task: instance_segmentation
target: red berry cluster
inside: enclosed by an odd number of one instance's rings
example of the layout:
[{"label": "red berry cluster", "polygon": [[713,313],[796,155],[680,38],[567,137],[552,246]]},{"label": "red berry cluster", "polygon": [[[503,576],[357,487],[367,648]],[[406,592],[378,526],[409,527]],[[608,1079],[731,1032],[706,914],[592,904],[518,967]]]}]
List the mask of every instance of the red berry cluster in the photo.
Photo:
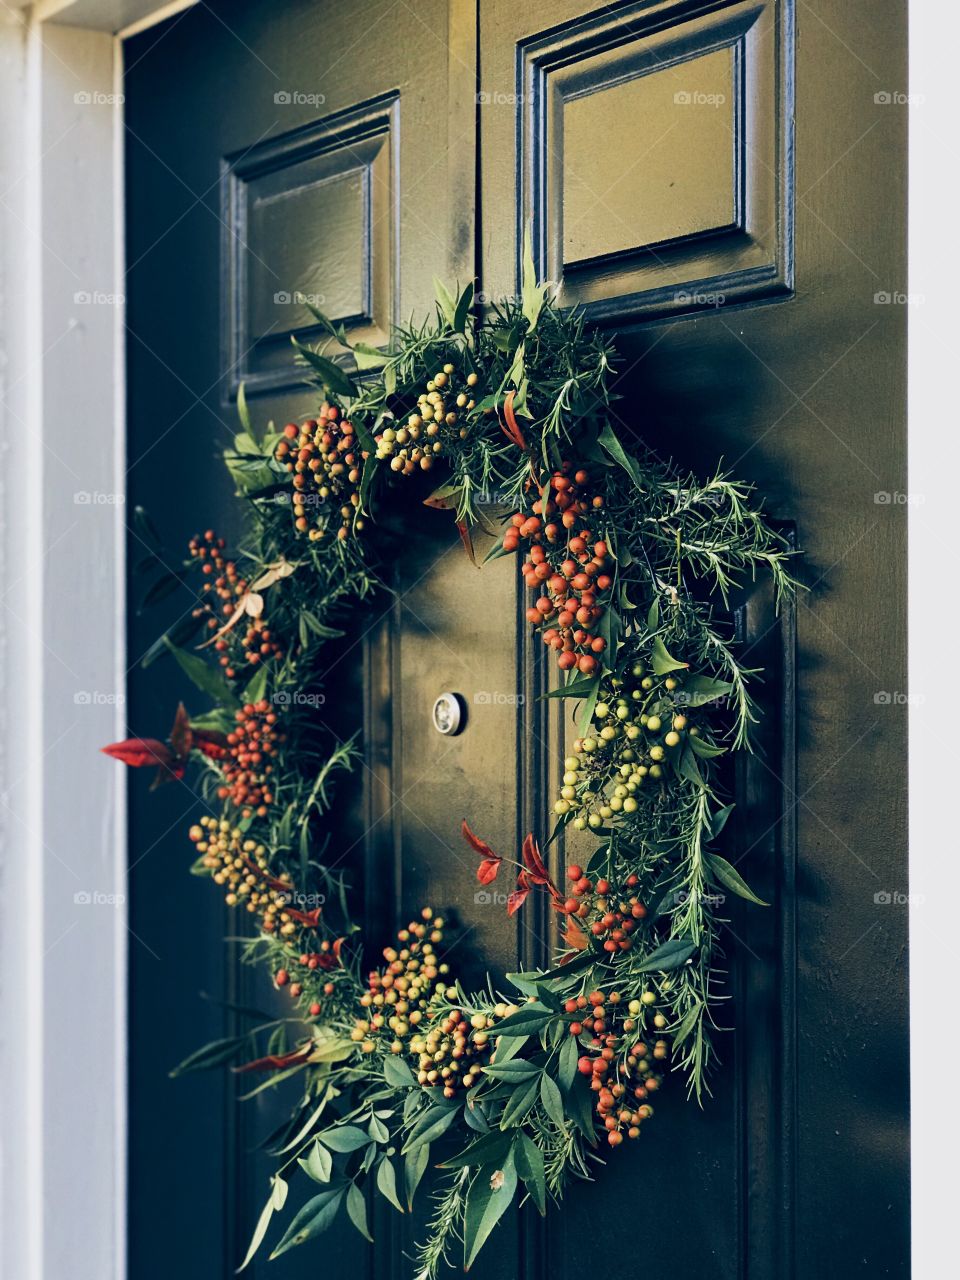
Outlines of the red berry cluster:
[{"label": "red berry cluster", "polygon": [[526,610],[527,621],[542,628],[543,642],[558,652],[558,664],[563,671],[576,667],[585,675],[598,670],[599,656],[606,649],[606,639],[596,634],[614,578],[608,568],[609,550],[604,540],[595,537],[586,523],[589,513],[602,509],[603,498],[589,493],[589,474],[584,470],[573,471],[572,464],[566,463],[550,479],[551,498],[533,501],[530,514],[515,513],[502,539],[506,552],[518,550],[521,540],[529,542],[529,555],[522,569],[527,588],[541,592],[534,605]]},{"label": "red berry cluster", "polygon": [[[639,1138],[641,1122],[653,1115],[653,1107],[645,1100],[659,1089],[663,1077],[655,1071],[648,1046],[638,1039],[625,1042],[612,1033],[601,1038],[595,1037],[592,1045],[599,1050],[595,1056],[583,1055],[578,1060],[578,1071],[590,1079],[592,1090],[597,1094],[596,1112],[607,1132],[607,1141],[610,1146],[620,1146],[625,1136],[631,1139]],[[658,1040],[653,1051],[653,1059],[665,1059],[667,1055],[666,1041]],[[593,992],[588,999],[594,1008],[603,1008],[603,992]],[[605,998],[610,1001],[618,993],[611,993]]]},{"label": "red berry cluster", "polygon": [[639,881],[637,874],[629,875],[618,893],[606,879],[598,879],[594,884],[578,864],[568,867],[568,877],[572,883],[572,897],[565,902],[565,911],[586,920],[593,917],[589,925],[590,933],[602,943],[603,949],[611,954],[632,949],[632,941],[630,936],[647,914],[647,910],[635,892]]},{"label": "red berry cluster", "polygon": [[[239,573],[235,563],[224,555],[225,540],[216,536],[213,530],[207,530],[204,534],[196,536],[189,541],[190,555],[200,562],[203,576],[202,592],[217,598],[218,604],[209,599],[192,611],[195,618],[209,613],[207,628],[212,632],[220,631],[233,615],[249,588],[249,584]],[[235,679],[238,667],[246,664],[255,664],[272,657],[280,657],[283,653],[264,620],[247,616],[239,626],[221,634],[213,644],[227,678]]]},{"label": "red berry cluster", "polygon": [[246,819],[255,813],[263,818],[274,798],[269,779],[273,769],[270,758],[276,755],[278,746],[285,738],[277,729],[277,716],[266,699],[254,704],[245,704],[236,714],[236,726],[227,736],[228,754],[222,764],[226,784],[217,789],[220,799],[230,799],[241,811]]},{"label": "red berry cluster", "polygon": [[294,496],[293,511],[297,531],[308,532],[313,541],[323,537],[327,527],[329,503],[339,503],[340,526],[337,537],[345,539],[352,530],[362,528],[362,521],[355,519],[359,498],[362,458],[352,422],[341,420],[339,407],[323,402],[316,419],[308,419],[300,426],[290,423],[283,428],[283,437],[276,446],[275,457],[293,477]]}]

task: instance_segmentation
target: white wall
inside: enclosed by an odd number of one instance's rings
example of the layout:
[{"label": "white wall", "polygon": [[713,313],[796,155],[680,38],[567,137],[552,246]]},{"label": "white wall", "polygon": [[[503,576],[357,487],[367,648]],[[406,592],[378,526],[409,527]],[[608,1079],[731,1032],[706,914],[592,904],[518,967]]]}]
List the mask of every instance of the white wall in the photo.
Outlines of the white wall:
[{"label": "white wall", "polygon": [[125,826],[121,777],[97,748],[124,735],[123,562],[123,457],[120,425],[122,308],[118,301],[116,45],[110,34],[19,23],[9,9],[0,8],[0,494],[0,1152],[0,1274],[8,1280],[102,1280],[122,1276],[124,1251],[125,961],[127,938],[124,892]]}]

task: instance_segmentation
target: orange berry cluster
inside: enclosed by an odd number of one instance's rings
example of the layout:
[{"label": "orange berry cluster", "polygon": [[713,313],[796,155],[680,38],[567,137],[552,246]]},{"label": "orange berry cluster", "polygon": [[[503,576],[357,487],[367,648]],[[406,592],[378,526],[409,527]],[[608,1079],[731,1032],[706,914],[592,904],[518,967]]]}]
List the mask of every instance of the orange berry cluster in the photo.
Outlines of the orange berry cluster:
[{"label": "orange berry cluster", "polygon": [[225,900],[229,906],[243,906],[251,914],[259,917],[259,926],[264,932],[286,937],[296,932],[299,926],[286,912],[293,888],[288,872],[276,877],[269,870],[266,848],[225,819],[203,816],[189,831],[189,838],[196,845],[200,860],[200,866],[208,872],[215,883],[226,888]]},{"label": "orange berry cluster", "polygon": [[632,946],[631,934],[647,915],[647,909],[635,892],[639,881],[637,874],[629,874],[619,892],[605,879],[598,879],[594,884],[578,864],[568,867],[568,877],[572,883],[572,896],[565,902],[565,911],[585,920],[592,918],[589,927],[591,934],[600,941],[604,950],[612,955],[622,951],[629,951]]},{"label": "orange berry cluster", "polygon": [[444,921],[428,907],[423,909],[420,921],[413,921],[397,934],[400,948],[384,948],[385,968],[370,972],[368,988],[359,1002],[370,1014],[357,1019],[351,1036],[367,1054],[380,1047],[393,1054],[405,1054],[413,1059],[419,1083],[428,1088],[437,1087],[448,1098],[480,1081],[480,1069],[494,1047],[486,1029],[494,1020],[478,1013],[468,1020],[458,1008],[449,1008],[444,1002],[448,966],[438,960],[435,948],[442,941]]},{"label": "orange berry cluster", "polygon": [[[212,632],[218,631],[234,614],[238,605],[248,590],[249,584],[239,573],[235,563],[224,555],[225,540],[216,536],[213,530],[208,530],[202,535],[197,535],[188,543],[191,556],[200,562],[203,576],[202,592],[217,597],[218,604],[209,599],[192,611],[195,619],[208,612],[207,628]],[[272,657],[281,657],[281,651],[264,619],[247,617],[239,626],[220,636],[213,645],[219,656],[219,662],[228,678],[235,679],[238,667],[248,663],[255,664]]]},{"label": "orange berry cluster", "polygon": [[266,699],[253,704],[246,704],[236,712],[236,726],[227,736],[228,753],[222,763],[225,782],[217,791],[220,799],[228,799],[241,810],[244,818],[250,818],[254,812],[263,818],[274,798],[269,779],[273,769],[270,758],[276,755],[278,746],[284,741],[284,735],[277,730],[277,714]]},{"label": "orange berry cluster", "polygon": [[[660,1088],[663,1078],[656,1064],[668,1057],[667,1041],[657,1038],[652,1052],[639,1036],[647,1000],[630,1000],[627,1017],[622,1016],[623,1003],[620,993],[595,990],[588,995],[567,999],[564,1010],[575,1018],[570,1027],[571,1034],[591,1033],[590,1052],[578,1058],[578,1071],[590,1080],[591,1088],[597,1094],[596,1112],[606,1132],[609,1146],[619,1146],[625,1137],[632,1139],[639,1137],[641,1123],[654,1113],[646,1099]],[[658,1014],[653,1023],[665,1020]]]},{"label": "orange berry cluster", "polygon": [[324,537],[328,523],[329,504],[339,503],[340,526],[337,537],[345,540],[353,529],[361,530],[363,520],[356,517],[363,457],[352,422],[341,419],[339,407],[323,402],[316,419],[308,419],[300,426],[290,422],[283,428],[283,437],[276,446],[275,457],[293,477],[293,512],[296,529],[316,541]]},{"label": "orange berry cluster", "polygon": [[540,593],[533,606],[526,610],[527,621],[542,628],[542,641],[558,653],[558,666],[563,670],[577,669],[586,676],[596,671],[607,641],[596,633],[614,580],[608,566],[609,550],[603,539],[596,539],[585,523],[589,513],[603,508],[602,497],[589,495],[589,473],[566,465],[550,479],[551,498],[534,500],[530,514],[516,513],[502,538],[505,551],[517,551],[522,540],[529,543],[529,554],[522,569],[527,588]]}]

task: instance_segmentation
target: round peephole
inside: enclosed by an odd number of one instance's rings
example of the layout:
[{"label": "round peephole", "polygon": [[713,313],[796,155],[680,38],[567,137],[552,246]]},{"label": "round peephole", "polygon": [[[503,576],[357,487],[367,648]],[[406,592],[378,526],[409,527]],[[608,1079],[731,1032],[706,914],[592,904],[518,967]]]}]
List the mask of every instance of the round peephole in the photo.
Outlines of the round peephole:
[{"label": "round peephole", "polygon": [[465,718],[462,701],[458,694],[451,692],[442,692],[436,700],[433,706],[432,717],[434,725],[438,732],[445,735],[455,735],[462,729]]}]

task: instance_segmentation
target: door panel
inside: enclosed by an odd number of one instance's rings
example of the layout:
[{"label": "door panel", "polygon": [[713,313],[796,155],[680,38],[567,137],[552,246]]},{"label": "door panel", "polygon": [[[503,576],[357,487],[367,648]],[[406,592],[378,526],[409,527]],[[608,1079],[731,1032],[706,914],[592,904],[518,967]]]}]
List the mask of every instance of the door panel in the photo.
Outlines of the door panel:
[{"label": "door panel", "polygon": [[[762,750],[729,778],[740,807],[735,839],[745,874],[771,908],[731,909],[730,1014],[713,1096],[701,1113],[676,1083],[662,1092],[656,1122],[545,1226],[534,1214],[511,1218],[478,1263],[478,1276],[572,1274],[585,1255],[583,1224],[620,1222],[682,1275],[812,1280],[830,1247],[829,1273],[907,1274],[905,917],[873,895],[906,887],[904,706],[874,696],[904,685],[904,506],[882,503],[882,492],[904,491],[904,325],[901,307],[876,307],[873,296],[903,289],[903,115],[876,91],[904,86],[904,5],[867,0],[652,0],[595,7],[583,0],[363,2],[218,0],[178,15],[126,44],[130,499],[151,509],[175,557],[198,523],[233,532],[235,504],[217,454],[232,428],[237,383],[246,380],[257,417],[284,420],[308,412],[314,399],[290,378],[289,336],[311,337],[314,320],[298,290],[368,341],[432,305],[432,276],[477,281],[485,297],[517,291],[521,228],[530,221],[539,269],[602,324],[616,325],[622,356],[618,430],[699,471],[725,463],[760,486],[770,509],[802,548],[809,593],[778,619],[766,590],[747,591],[734,604],[749,661],[764,668]],[[383,595],[337,651],[324,720],[344,734],[363,717],[365,764],[345,791],[335,833],[373,946],[425,901],[456,914],[463,937],[450,962],[469,979],[547,960],[556,924],[538,898],[513,920],[479,893],[459,830],[461,819],[506,852],[530,829],[545,836],[570,728],[561,703],[541,699],[556,677],[524,627],[515,565],[506,558],[474,570],[445,518],[412,502]],[[131,799],[131,993],[131,1275],[229,1276],[240,1261],[262,1198],[268,1164],[248,1153],[283,1114],[282,1099],[239,1106],[232,1083],[216,1075],[168,1081],[167,1069],[201,1042],[229,1032],[233,1018],[216,1000],[272,998],[238,985],[236,955],[218,942],[232,924],[206,886],[186,878],[183,834],[198,801],[183,787],[148,798],[134,785]],[[366,1273],[401,1280],[418,1224],[384,1211],[371,1250],[351,1232],[251,1270],[255,1276]],[[131,680],[130,725],[152,732],[189,687],[162,663]],[[134,656],[184,607],[168,604],[130,622]],[[442,692],[461,695],[466,724],[451,737],[432,726],[433,703]],[[581,846],[551,847],[556,874]],[[131,529],[131,564],[143,551]]]},{"label": "door panel", "polygon": [[[234,431],[236,384],[247,378],[257,420],[285,420],[309,412],[315,396],[290,378],[290,334],[309,337],[313,319],[297,290],[374,342],[394,319],[424,312],[433,302],[432,275],[465,281],[473,275],[475,11],[461,0],[418,0],[416,11],[382,0],[343,5],[332,0],[210,0],[126,42],[126,101],[129,501],[146,506],[163,532],[173,567],[196,529],[212,525],[229,538],[236,531],[237,505],[218,455]],[[233,1080],[214,1072],[170,1081],[168,1070],[204,1042],[231,1033],[234,1020],[222,1001],[262,1004],[273,997],[267,982],[251,992],[235,951],[221,941],[237,924],[206,886],[187,877],[186,828],[201,810],[186,785],[148,796],[136,779],[130,795],[131,990],[130,1005],[130,1274],[144,1280],[175,1275],[229,1278],[242,1259],[265,1194],[269,1164],[251,1151],[279,1122],[287,1103],[268,1094],[241,1106]],[[130,727],[161,729],[179,697],[193,710],[202,700],[170,663],[130,673]],[[339,700],[319,712],[340,733],[356,728],[361,718],[363,661],[360,627],[337,667]],[[180,597],[131,620],[129,646],[134,659],[193,602]],[[370,1268],[372,1253],[352,1230],[322,1254],[331,1277]],[[262,1255],[251,1273],[315,1276],[318,1254],[304,1249],[271,1266]],[[360,800],[345,789],[344,848],[363,834]],[[131,525],[130,563],[135,567],[145,550]],[[354,852],[354,879],[362,886],[362,839]],[[140,591],[134,567],[131,599]]]},{"label": "door panel", "polygon": [[764,882],[772,910],[734,918],[731,986],[738,1032],[727,1044],[716,1095],[702,1118],[667,1091],[657,1108],[664,1121],[636,1153],[637,1183],[611,1182],[587,1190],[582,1203],[627,1214],[640,1186],[649,1187],[661,1238],[680,1241],[681,1273],[772,1278],[815,1275],[824,1240],[803,1223],[829,1223],[830,1274],[906,1275],[908,1222],[905,914],[888,911],[882,890],[906,883],[905,716],[875,697],[905,679],[903,600],[905,516],[884,504],[883,493],[905,485],[904,308],[877,307],[874,297],[904,278],[903,115],[886,111],[883,86],[905,84],[903,5],[661,2],[604,6],[554,0],[527,9],[495,0],[481,6],[481,185],[483,204],[481,272],[488,296],[517,289],[520,229],[530,219],[538,265],[601,322],[615,322],[623,358],[619,428],[700,471],[724,463],[762,488],[768,509],[795,529],[811,590],[798,601],[794,650],[788,619],[774,625],[758,599],[743,606],[748,649],[767,669],[762,697],[775,742],[742,771],[739,846],[747,879]]}]

